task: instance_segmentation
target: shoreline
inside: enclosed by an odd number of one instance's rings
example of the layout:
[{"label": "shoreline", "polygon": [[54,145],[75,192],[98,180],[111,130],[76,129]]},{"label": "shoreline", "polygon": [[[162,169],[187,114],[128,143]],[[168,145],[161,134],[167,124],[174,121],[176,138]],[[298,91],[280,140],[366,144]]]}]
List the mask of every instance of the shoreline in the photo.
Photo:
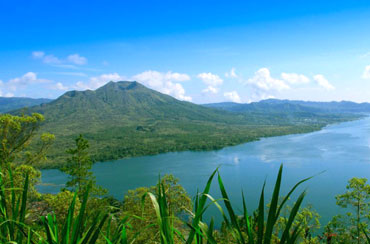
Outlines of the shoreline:
[{"label": "shoreline", "polygon": [[[292,135],[307,134],[315,132],[320,131],[326,127],[332,125],[350,122],[363,119],[370,116],[368,115],[358,115],[359,117],[341,121],[334,121],[334,122],[321,125],[316,125],[317,127],[306,125],[296,125],[298,126],[290,125],[295,127],[292,128],[299,131],[293,131],[290,133],[283,133],[275,135],[267,136],[263,136],[253,139],[242,141],[239,143],[228,144],[219,146],[217,148],[201,149],[203,148],[195,149],[173,150],[166,151],[166,152],[153,153],[131,156],[101,160],[95,160],[93,157],[93,164],[100,163],[110,162],[127,159],[140,157],[160,155],[161,154],[181,152],[204,152],[217,151],[221,150],[225,148],[241,145],[247,143],[255,142],[265,138],[270,138],[284,136]],[[38,169],[38,170],[57,169],[59,170],[63,165],[54,168],[55,164],[50,167],[34,167]],[[301,131],[299,130],[304,129]]]}]

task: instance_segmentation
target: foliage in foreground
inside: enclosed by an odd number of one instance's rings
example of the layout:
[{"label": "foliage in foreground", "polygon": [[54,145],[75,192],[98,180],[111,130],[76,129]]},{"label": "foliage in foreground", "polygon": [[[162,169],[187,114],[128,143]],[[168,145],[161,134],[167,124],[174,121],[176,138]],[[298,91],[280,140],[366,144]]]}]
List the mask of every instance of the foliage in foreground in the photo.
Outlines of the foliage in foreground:
[{"label": "foliage in foreground", "polygon": [[[296,184],[286,196],[281,196],[280,191],[283,167],[280,167],[271,200],[266,205],[263,185],[257,210],[249,214],[243,192],[242,193],[242,215],[238,215],[230,200],[218,169],[213,172],[202,193],[197,194],[192,204],[186,192],[173,176],[166,176],[159,180],[156,187],[138,189],[127,194],[123,203],[112,198],[97,198],[95,178],[90,174],[91,161],[87,152],[88,142],[81,136],[76,139],[76,147],[67,151],[71,156],[67,172],[71,177],[69,188],[57,194],[39,194],[34,187],[41,174],[31,166],[16,164],[22,159],[30,163],[44,159],[45,151],[53,140],[53,135],[47,134],[39,140],[40,150],[35,154],[28,153],[27,149],[43,117],[37,113],[31,116],[0,116],[1,145],[0,150],[0,243],[29,243],[50,244],[63,243],[67,244],[84,243],[163,243],[167,244],[177,243],[196,244],[207,243],[254,243],[258,244],[281,243],[318,243],[322,241],[329,243],[363,243],[370,240],[368,231],[370,199],[370,188],[365,179],[351,179],[347,187],[347,192],[337,196],[337,204],[345,209],[352,207],[355,213],[349,212],[344,216],[338,215],[326,226],[324,235],[313,236],[313,231],[319,227],[318,214],[308,207],[300,209],[306,192],[301,193],[292,207],[287,206],[288,200],[299,185],[309,179],[304,179]],[[223,221],[220,229],[216,229],[213,218],[207,224],[204,216],[210,206],[217,206]],[[216,176],[222,198],[216,200],[209,194],[212,182]]]},{"label": "foliage in foreground", "polygon": [[[75,193],[65,216],[61,222],[53,212],[41,217],[39,226],[34,223],[27,224],[26,218],[29,210],[28,206],[29,178],[26,174],[23,189],[4,188],[3,174],[12,174],[11,169],[2,172],[0,179],[1,188],[0,193],[1,202],[0,207],[1,211],[0,220],[0,237],[2,242],[31,243],[133,243],[147,229],[154,226],[157,231],[158,237],[153,243],[201,243],[294,243],[298,240],[302,223],[294,224],[306,192],[301,193],[289,214],[288,219],[280,233],[273,234],[282,210],[287,201],[296,188],[306,180],[299,181],[279,203],[280,189],[283,169],[281,165],[268,211],[265,214],[265,204],[264,185],[262,189],[258,209],[253,216],[248,214],[245,200],[243,195],[243,216],[238,216],[233,208],[218,169],[211,175],[202,193],[196,196],[194,202],[194,209],[191,213],[191,219],[182,224],[178,222],[179,218],[171,206],[169,188],[165,186],[165,182],[160,180],[155,193],[149,191],[144,193],[142,197],[142,206],[146,208],[145,201],[149,197],[156,216],[156,222],[135,230],[132,229],[131,221],[142,218],[137,216],[122,215],[122,212],[115,212],[107,209],[93,213],[86,209],[89,202],[89,192],[91,188],[91,183],[82,197],[78,212],[75,211],[78,194]],[[224,233],[220,234],[214,228],[214,220],[207,225],[203,219],[204,214],[210,205],[216,205],[222,215],[224,226]],[[222,198],[218,200],[214,199],[209,193],[213,179],[217,175]],[[128,235],[128,232],[136,231],[135,235]],[[12,177],[9,177],[10,185],[13,185]],[[141,241],[137,243],[145,243],[145,239]],[[221,206],[222,202],[225,207]]]}]

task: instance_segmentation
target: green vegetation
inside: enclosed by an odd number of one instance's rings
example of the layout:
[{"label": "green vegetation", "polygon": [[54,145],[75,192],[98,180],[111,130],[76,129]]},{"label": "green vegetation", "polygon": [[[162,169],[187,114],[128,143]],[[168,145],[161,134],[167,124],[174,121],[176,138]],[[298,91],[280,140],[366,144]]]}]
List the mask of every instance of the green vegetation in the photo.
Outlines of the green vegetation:
[{"label": "green vegetation", "polygon": [[[184,189],[171,174],[159,179],[156,186],[129,191],[122,202],[111,198],[99,198],[90,193],[96,184],[90,172],[91,161],[87,152],[88,142],[80,135],[75,141],[76,147],[66,151],[71,156],[67,172],[76,180],[70,182],[69,189],[65,189],[57,194],[39,194],[34,187],[41,174],[31,166],[17,164],[14,160],[19,159],[35,136],[43,117],[39,113],[34,115],[21,117],[6,115],[2,116],[0,128],[3,135],[1,152],[0,177],[0,243],[74,244],[91,243],[119,244],[126,243],[160,243],[164,244],[179,243],[236,243],[240,244],[249,243],[263,244],[278,243],[361,243],[368,241],[369,224],[370,188],[365,179],[350,179],[346,193],[337,196],[337,205],[352,210],[346,214],[347,219],[336,216],[325,228],[323,234],[316,234],[315,230],[319,229],[319,215],[310,207],[301,207],[306,194],[302,192],[292,203],[292,207],[286,205],[299,186],[311,178],[303,179],[291,188],[287,195],[281,196],[280,189],[282,180],[283,166],[279,170],[271,199],[266,203],[263,183],[258,207],[254,212],[247,212],[246,201],[242,192],[242,209],[240,213],[234,209],[219,171],[217,168],[209,178],[203,192],[196,194],[192,202]],[[208,222],[204,216],[210,206],[216,206],[223,220],[220,228],[216,228],[213,218]],[[215,200],[209,193],[215,177],[217,177],[218,187],[222,197]],[[36,155],[37,161],[45,158]],[[16,145],[19,150],[9,150]],[[43,138],[38,140],[43,145]]]},{"label": "green vegetation", "polygon": [[365,243],[365,238],[362,233],[362,229],[368,229],[368,226],[370,218],[370,186],[365,178],[353,178],[349,180],[347,187],[347,191],[343,194],[336,196],[337,204],[338,205],[343,208],[353,210],[346,213],[345,216],[341,215],[335,216],[332,221],[328,225],[329,230],[334,230],[340,233],[339,237],[341,242],[350,242],[353,238],[358,243]]},{"label": "green vegetation", "polygon": [[38,99],[19,97],[0,97],[0,113],[4,113],[23,108],[28,107],[39,105],[43,103],[47,103],[51,101],[51,99],[43,99],[45,98]]},{"label": "green vegetation", "polygon": [[228,111],[243,113],[254,112],[258,111],[261,112],[280,113],[282,114],[290,112],[301,113],[301,114],[308,113],[306,114],[313,113],[370,113],[370,103],[357,103],[348,101],[334,102],[313,102],[309,101],[289,100],[270,99],[266,99],[259,102],[253,102],[249,104],[242,104],[230,102],[207,104],[204,106],[209,107],[216,108]]},{"label": "green vegetation", "polygon": [[40,161],[45,158],[45,153],[55,139],[54,135],[47,133],[41,133],[39,142],[34,147],[32,151],[29,151],[29,144],[36,135],[36,133],[39,128],[41,123],[44,119],[42,115],[34,113],[32,116],[13,116],[6,114],[0,116],[0,166],[6,168],[9,164],[11,162],[26,164],[31,164],[37,161]]},{"label": "green vegetation", "polygon": [[70,180],[65,184],[67,188],[72,188],[77,192],[80,197],[84,195],[83,190],[88,186],[86,185],[91,185],[91,190],[94,194],[99,195],[104,195],[106,192],[106,190],[96,185],[95,178],[90,170],[92,166],[92,161],[87,151],[89,144],[87,140],[80,135],[79,137],[75,139],[76,144],[76,148],[72,148],[67,150],[66,152],[71,155],[71,158],[68,158],[67,163],[61,170],[70,176]]},{"label": "green vegetation", "polygon": [[[238,113],[209,108],[203,106],[177,100],[170,96],[151,90],[136,82],[112,82],[94,91],[74,91],[68,92],[52,102],[30,108],[27,113],[41,113],[45,118],[39,133],[49,132],[54,134],[56,138],[48,154],[49,161],[40,163],[34,166],[43,168],[64,167],[69,157],[61,148],[72,148],[74,139],[81,133],[90,141],[91,157],[93,161],[105,161],[134,156],[149,155],[173,151],[196,150],[213,150],[246,142],[257,140],[263,137],[276,136],[297,133],[304,133],[318,130],[327,124],[357,119],[358,115],[351,114],[317,113],[311,111],[299,112],[289,108],[283,113],[272,106],[270,112],[261,111],[257,110],[249,113]],[[15,114],[20,114],[26,110],[18,110]]]}]

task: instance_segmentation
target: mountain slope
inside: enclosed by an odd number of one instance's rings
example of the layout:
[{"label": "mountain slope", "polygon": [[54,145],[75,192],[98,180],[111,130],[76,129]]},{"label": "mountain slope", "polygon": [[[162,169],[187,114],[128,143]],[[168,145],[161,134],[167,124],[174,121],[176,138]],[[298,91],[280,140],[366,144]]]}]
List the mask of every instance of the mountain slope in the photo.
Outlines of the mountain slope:
[{"label": "mountain slope", "polygon": [[57,167],[65,163],[65,149],[73,146],[74,138],[81,133],[90,141],[93,158],[98,161],[116,159],[124,157],[154,154],[172,151],[193,150],[211,150],[254,140],[264,137],[306,132],[319,129],[329,123],[351,119],[354,117],[344,117],[331,114],[295,123],[283,117],[267,115],[263,113],[243,114],[205,107],[188,102],[180,101],[172,97],[150,89],[136,82],[121,81],[123,82],[111,82],[94,91],[70,91],[50,103],[44,104],[30,108],[29,113],[38,112],[44,114],[45,122],[42,127],[41,132],[47,131],[56,134],[56,141],[50,152],[49,162],[40,167]]},{"label": "mountain slope", "polygon": [[29,107],[52,101],[51,99],[46,99],[42,98],[38,99],[29,98],[21,97],[9,97],[11,98],[4,97],[0,97],[0,113],[5,113],[14,110],[26,107]]},{"label": "mountain slope", "polygon": [[271,112],[287,113],[296,112],[319,113],[370,113],[370,103],[358,103],[346,101],[336,102],[314,102],[308,101],[290,100],[268,99],[259,102],[255,102],[247,104],[229,103],[220,103],[206,104],[203,106],[214,108],[235,112],[241,113],[252,112],[250,111]]},{"label": "mountain slope", "polygon": [[231,122],[231,119],[235,119],[235,116],[231,114],[225,114],[217,110],[209,109],[187,102],[180,101],[172,97],[147,88],[139,83],[122,81],[120,82],[110,82],[104,86],[94,91],[89,90],[85,91],[71,91],[66,93],[51,103],[32,108],[33,111],[42,113],[54,121],[59,120],[69,121],[89,116],[89,122],[101,122],[107,120],[114,120],[130,122],[157,120],[200,120],[224,122]]}]

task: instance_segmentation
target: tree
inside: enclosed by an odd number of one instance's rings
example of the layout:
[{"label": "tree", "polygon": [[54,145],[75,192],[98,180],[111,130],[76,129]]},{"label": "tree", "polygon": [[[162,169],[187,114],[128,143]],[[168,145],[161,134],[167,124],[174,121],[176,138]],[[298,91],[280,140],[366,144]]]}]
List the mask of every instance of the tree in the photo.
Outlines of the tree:
[{"label": "tree", "polygon": [[348,185],[346,187],[347,191],[343,194],[338,195],[336,196],[337,204],[338,205],[343,208],[353,207],[355,214],[354,218],[352,212],[347,213],[347,215],[350,219],[352,226],[355,226],[355,232],[357,243],[361,243],[361,228],[366,225],[365,219],[369,220],[370,194],[370,186],[367,182],[367,178],[353,178],[348,181]]},{"label": "tree", "polygon": [[[46,159],[46,151],[52,144],[55,138],[53,134],[45,133],[41,134],[40,140],[33,140],[38,136],[38,131],[44,118],[41,114],[35,113],[30,116],[25,115],[15,116],[8,114],[4,114],[0,115],[0,172],[3,178],[3,183],[5,188],[11,188],[18,193],[22,191],[26,175],[28,175],[29,180],[28,189],[28,198],[35,199],[41,195],[36,190],[35,186],[39,181],[41,175],[40,171],[33,168],[32,165],[40,162]],[[6,196],[12,198],[11,193]]]},{"label": "tree", "polygon": [[76,147],[74,148],[69,148],[66,152],[72,156],[67,160],[67,165],[61,169],[61,170],[69,175],[70,180],[66,183],[66,187],[72,188],[73,190],[77,192],[80,197],[82,196],[85,188],[91,183],[91,192],[96,195],[104,195],[107,191],[101,187],[96,185],[96,181],[94,176],[92,172],[90,171],[93,163],[89,155],[88,151],[89,145],[88,140],[84,139],[81,134],[75,139]]},{"label": "tree", "polygon": [[[123,210],[124,216],[131,216],[130,223],[131,227],[128,236],[133,237],[139,231],[140,235],[136,237],[136,243],[156,243],[160,238],[158,228],[155,224],[157,223],[157,217],[152,202],[149,197],[143,198],[143,196],[149,191],[158,197],[158,184],[157,186],[145,187],[141,187],[134,190],[129,190],[124,199]],[[183,223],[180,219],[190,212],[192,208],[192,202],[186,191],[178,182],[179,180],[172,175],[166,175],[161,179],[160,183],[164,188],[166,196],[167,204],[169,208],[169,215],[174,217],[174,224],[177,229],[181,229],[183,227]]]},{"label": "tree", "polygon": [[21,116],[15,116],[8,114],[0,115],[0,167],[8,167],[11,163],[28,164],[33,164],[45,159],[45,153],[55,139],[54,135],[47,133],[43,133],[40,137],[40,141],[31,148],[31,151],[27,151],[33,139],[37,134],[37,132],[44,118],[41,114],[34,113],[30,116],[23,115]]}]

